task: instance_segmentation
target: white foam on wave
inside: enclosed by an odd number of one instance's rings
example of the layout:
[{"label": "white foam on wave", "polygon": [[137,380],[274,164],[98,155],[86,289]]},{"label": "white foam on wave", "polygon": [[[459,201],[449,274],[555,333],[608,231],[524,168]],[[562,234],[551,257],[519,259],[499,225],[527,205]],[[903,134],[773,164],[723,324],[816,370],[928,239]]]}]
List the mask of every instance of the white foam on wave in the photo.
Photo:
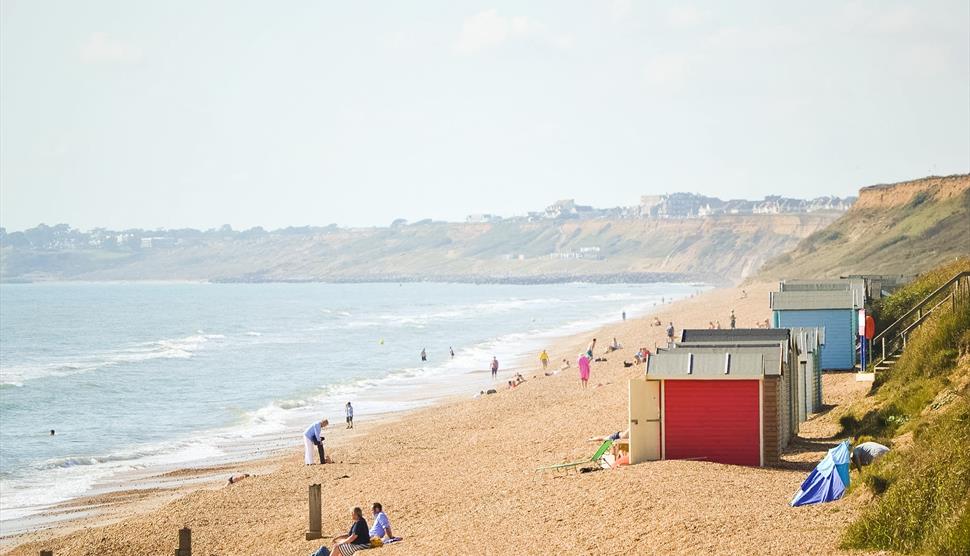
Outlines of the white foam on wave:
[{"label": "white foam on wave", "polygon": [[84,495],[100,484],[121,473],[144,469],[155,469],[211,460],[225,454],[223,450],[206,438],[193,438],[161,443],[139,445],[105,455],[95,456],[73,456],[51,459],[41,463],[30,474],[0,479],[0,505],[3,509],[3,518],[0,523],[34,514],[60,502]]},{"label": "white foam on wave", "polygon": [[138,363],[160,359],[189,359],[206,344],[211,341],[225,340],[225,335],[199,333],[191,336],[174,339],[166,339],[136,344],[114,350],[72,357],[62,357],[50,362],[18,365],[0,368],[0,384],[15,386],[24,386],[25,382],[38,379],[53,377],[61,377],[92,372],[121,365]]}]

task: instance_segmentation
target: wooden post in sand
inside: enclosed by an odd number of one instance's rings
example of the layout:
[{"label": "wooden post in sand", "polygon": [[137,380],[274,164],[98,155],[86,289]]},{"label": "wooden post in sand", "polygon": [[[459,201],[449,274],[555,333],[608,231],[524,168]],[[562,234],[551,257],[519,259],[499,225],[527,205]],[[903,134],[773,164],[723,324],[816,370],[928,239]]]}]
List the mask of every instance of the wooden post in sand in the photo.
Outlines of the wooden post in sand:
[{"label": "wooden post in sand", "polygon": [[322,538],[321,485],[319,484],[314,484],[309,486],[308,499],[309,497],[309,506],[308,529],[306,533],[306,540],[313,540]]},{"label": "wooden post in sand", "polygon": [[176,556],[191,556],[191,529],[187,527],[183,527],[179,532],[178,548],[175,552]]}]

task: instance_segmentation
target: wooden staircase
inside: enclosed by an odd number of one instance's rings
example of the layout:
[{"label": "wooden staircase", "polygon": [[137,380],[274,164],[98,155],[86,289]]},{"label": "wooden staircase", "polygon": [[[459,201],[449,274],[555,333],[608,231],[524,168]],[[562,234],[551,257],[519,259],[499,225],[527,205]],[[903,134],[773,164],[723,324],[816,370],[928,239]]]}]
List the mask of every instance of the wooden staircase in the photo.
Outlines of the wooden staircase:
[{"label": "wooden staircase", "polygon": [[970,302],[970,271],[964,271],[957,274],[914,306],[897,320],[875,336],[871,342],[870,352],[873,356],[871,366],[873,373],[885,372],[892,369],[904,351],[909,335],[923,324],[931,314],[946,311],[954,311]]}]

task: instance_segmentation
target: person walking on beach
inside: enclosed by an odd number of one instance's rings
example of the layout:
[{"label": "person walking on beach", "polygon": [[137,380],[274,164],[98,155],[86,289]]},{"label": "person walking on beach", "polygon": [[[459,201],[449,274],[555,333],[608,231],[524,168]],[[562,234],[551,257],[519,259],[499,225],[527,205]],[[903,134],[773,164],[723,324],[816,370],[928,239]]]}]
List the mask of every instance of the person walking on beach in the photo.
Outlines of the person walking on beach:
[{"label": "person walking on beach", "polygon": [[497,372],[499,368],[499,363],[496,357],[494,355],[491,364],[490,368],[491,370],[491,376],[493,380],[497,378]]},{"label": "person walking on beach", "polygon": [[625,321],[626,319],[626,313],[624,310],[621,315],[622,316],[622,320]]},{"label": "person walking on beach", "polygon": [[548,365],[549,358],[548,354],[546,350],[542,350],[542,351],[539,356],[539,359],[541,363],[543,370],[546,370]]},{"label": "person walking on beach", "polygon": [[587,384],[590,376],[590,360],[585,353],[579,355],[578,364],[581,382],[584,389],[587,388]]},{"label": "person walking on beach", "polygon": [[669,323],[666,332],[669,341],[672,342],[674,339],[674,326],[671,321]]},{"label": "person walking on beach", "polygon": [[421,351],[420,355],[422,362],[426,362],[427,360],[427,355],[426,350],[424,347]]},{"label": "person walking on beach", "polygon": [[734,310],[732,309],[730,314],[729,323],[731,329],[735,329],[736,327],[736,318]]},{"label": "person walking on beach", "polygon": [[346,407],[346,417],[347,429],[351,429],[354,427],[353,422],[354,411],[351,402],[347,402]]},{"label": "person walking on beach", "polygon": [[449,350],[451,358],[453,358],[455,357],[455,353],[452,347],[450,345]]},{"label": "person walking on beach", "polygon": [[323,442],[325,438],[322,434],[322,430],[328,426],[329,422],[326,418],[322,420],[314,423],[307,428],[304,433],[305,453],[305,465],[312,465],[314,462],[313,454],[315,445],[319,456],[320,464],[324,464],[326,460]]}]

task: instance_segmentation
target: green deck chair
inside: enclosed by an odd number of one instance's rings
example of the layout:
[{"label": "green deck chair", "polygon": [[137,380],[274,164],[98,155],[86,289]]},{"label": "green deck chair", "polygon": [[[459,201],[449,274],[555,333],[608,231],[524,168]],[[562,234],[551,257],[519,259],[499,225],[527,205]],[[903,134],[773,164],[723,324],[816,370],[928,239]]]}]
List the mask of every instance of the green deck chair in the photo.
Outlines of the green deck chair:
[{"label": "green deck chair", "polygon": [[613,444],[613,440],[607,439],[592,456],[592,457],[586,460],[540,467],[535,471],[555,470],[555,471],[572,469],[587,464],[593,463],[598,464],[603,457]]}]

